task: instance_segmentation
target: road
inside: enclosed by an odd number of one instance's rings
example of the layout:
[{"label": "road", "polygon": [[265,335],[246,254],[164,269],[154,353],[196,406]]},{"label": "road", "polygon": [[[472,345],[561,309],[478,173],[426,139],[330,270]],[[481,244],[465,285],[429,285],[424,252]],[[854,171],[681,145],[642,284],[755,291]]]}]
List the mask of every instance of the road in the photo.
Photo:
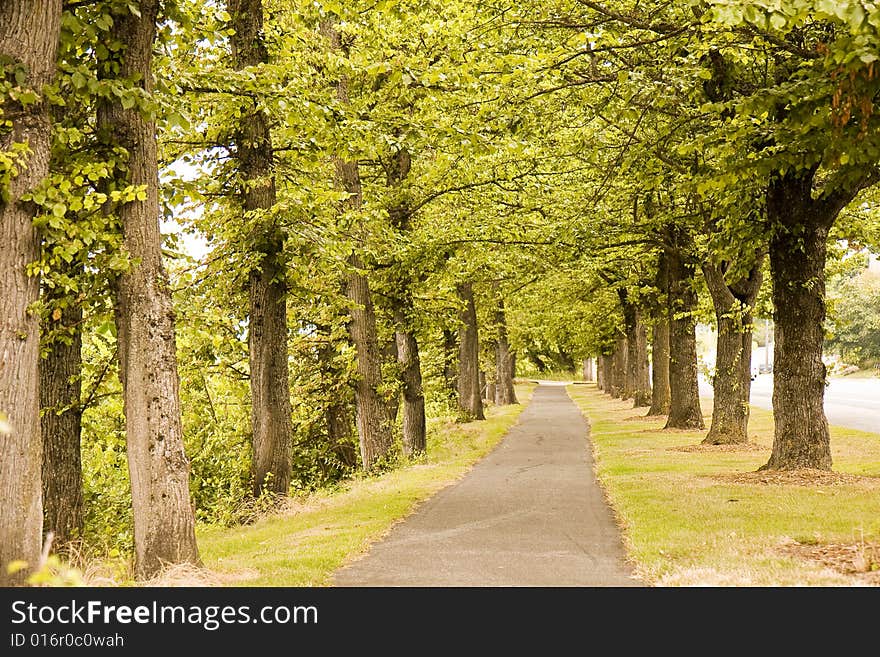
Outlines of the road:
[{"label": "road", "polygon": [[364,557],[334,574],[334,586],[482,586],[613,587],[640,586],[625,563],[621,535],[594,475],[589,442],[589,427],[561,384],[539,384],[529,404],[502,442],[455,484],[439,492],[398,525]]},{"label": "road", "polygon": [[[832,378],[825,390],[825,413],[830,424],[872,432],[880,433],[880,379],[874,378],[864,379]],[[773,378],[772,374],[761,374],[752,382],[751,395],[751,404],[761,408],[772,409],[772,400]],[[712,390],[707,381],[701,379],[700,385],[701,395],[712,397]]]}]

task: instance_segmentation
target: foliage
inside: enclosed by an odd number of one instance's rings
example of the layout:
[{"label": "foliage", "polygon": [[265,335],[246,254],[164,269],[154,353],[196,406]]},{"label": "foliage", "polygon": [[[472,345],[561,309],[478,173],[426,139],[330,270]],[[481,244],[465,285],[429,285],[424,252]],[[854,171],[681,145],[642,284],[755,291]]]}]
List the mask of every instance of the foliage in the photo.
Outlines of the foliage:
[{"label": "foliage", "polygon": [[865,271],[859,275],[837,278],[829,290],[829,297],[833,307],[833,313],[828,324],[829,337],[828,342],[830,350],[839,353],[846,362],[856,364],[864,368],[872,366],[880,361],[880,280],[877,274]]},{"label": "foliage", "polygon": [[[356,354],[346,334],[351,307],[343,288],[355,254],[374,294],[387,399],[399,396],[399,369],[390,348],[396,326],[393,302],[407,298],[406,320],[419,341],[428,417],[445,417],[453,405],[444,378],[444,332],[458,330],[457,283],[471,282],[476,293],[485,372],[494,371],[495,308],[502,298],[521,373],[572,369],[583,358],[609,352],[622,324],[619,291],[654,317],[667,303],[657,286],[658,260],[676,230],[694,242],[683,255],[693,263],[722,262],[731,281],[748,269],[778,228],[768,221],[764,199],[769,179],[788,171],[815,170],[815,195],[825,198],[866,188],[832,231],[830,274],[847,270],[847,251],[878,243],[873,185],[880,156],[874,99],[880,86],[880,10],[868,2],[811,0],[607,3],[573,1],[498,3],[385,0],[366,6],[327,1],[290,3],[264,0],[267,63],[235,70],[230,56],[232,21],[224,3],[205,0],[164,2],[155,51],[153,93],[111,74],[124,45],[110,38],[114,11],[135,11],[127,1],[71,3],[64,12],[56,83],[44,92],[53,112],[52,174],[28,198],[34,205],[43,248],[30,273],[41,275],[44,353],[73,330],[56,324],[61,309],[83,308],[83,467],[86,490],[86,538],[92,543],[127,552],[132,536],[123,411],[116,361],[113,283],[136,264],[124,254],[113,204],[144,199],[145,190],[113,182],[126,153],[108,146],[96,119],[99,104],[110,98],[157,121],[165,256],[173,290],[183,421],[196,517],[205,524],[231,525],[252,520],[274,500],[251,498],[247,285],[267,225],[284,237],[279,260],[286,289],[293,435],[292,492],[299,494],[339,486],[356,475],[359,460],[353,403]],[[834,284],[831,301],[830,344],[865,362],[877,358],[874,283],[853,279]],[[237,154],[241,117],[263,112],[271,130],[277,202],[270,210],[244,211]],[[363,203],[344,212],[334,162],[357,162]],[[36,101],[36,91],[23,89],[13,62],[3,62],[0,94],[23,106]],[[15,177],[26,148],[20,143],[0,152],[0,191]],[[697,319],[712,324],[715,314],[699,277]],[[768,268],[755,316],[772,317]],[[338,49],[327,39],[330,24],[340,37]],[[3,104],[0,137],[9,126]]]}]

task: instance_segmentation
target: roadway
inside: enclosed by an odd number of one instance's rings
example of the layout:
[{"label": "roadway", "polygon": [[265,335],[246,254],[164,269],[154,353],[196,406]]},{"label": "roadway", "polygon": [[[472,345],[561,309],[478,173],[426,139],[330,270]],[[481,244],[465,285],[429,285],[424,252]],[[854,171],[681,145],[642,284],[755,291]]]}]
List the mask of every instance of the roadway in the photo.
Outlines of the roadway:
[{"label": "roadway", "polygon": [[[880,433],[880,378],[831,378],[825,392],[825,413],[830,424],[872,432]],[[772,374],[759,374],[752,383],[750,401],[754,406],[772,410],[772,400],[773,378]],[[702,378],[700,384],[701,396],[712,397],[712,387]]]}]

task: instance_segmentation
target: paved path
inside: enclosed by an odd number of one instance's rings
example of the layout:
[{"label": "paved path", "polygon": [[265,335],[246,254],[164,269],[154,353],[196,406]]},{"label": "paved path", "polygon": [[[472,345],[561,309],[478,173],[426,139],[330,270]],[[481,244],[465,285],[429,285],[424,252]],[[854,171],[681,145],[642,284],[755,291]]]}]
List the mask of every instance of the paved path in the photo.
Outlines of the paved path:
[{"label": "paved path", "polygon": [[535,389],[531,402],[499,446],[470,470],[460,482],[439,492],[398,525],[363,558],[336,573],[334,586],[638,586],[622,559],[624,555],[618,530],[594,475],[588,441],[588,426],[562,386],[542,384]]}]

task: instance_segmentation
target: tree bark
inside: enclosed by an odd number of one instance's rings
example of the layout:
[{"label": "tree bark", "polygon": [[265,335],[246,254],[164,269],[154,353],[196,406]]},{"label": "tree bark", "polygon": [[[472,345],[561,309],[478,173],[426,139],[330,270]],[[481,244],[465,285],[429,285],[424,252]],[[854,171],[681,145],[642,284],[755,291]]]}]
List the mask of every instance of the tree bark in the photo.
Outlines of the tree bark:
[{"label": "tree bark", "polygon": [[[81,457],[81,396],[82,366],[81,353],[82,337],[81,324],[83,316],[82,308],[79,304],[71,302],[62,313],[54,328],[55,337],[48,346],[48,352],[40,363],[40,384],[41,426],[43,449],[42,480],[44,515],[43,534],[54,533],[53,545],[61,549],[73,540],[81,538],[83,529],[83,491]],[[47,305],[52,306],[51,293]]]},{"label": "tree bark", "polygon": [[668,307],[669,277],[667,257],[665,253],[660,251],[658,258],[655,282],[656,295],[652,307],[653,320],[652,329],[652,394],[651,405],[646,416],[668,415],[671,399],[669,372],[670,347],[669,332],[669,312]]},{"label": "tree bark", "polygon": [[380,352],[377,335],[375,314],[368,280],[362,272],[363,265],[358,256],[352,253],[348,262],[353,271],[347,277],[346,295],[352,304],[350,312],[349,332],[357,354],[357,377],[355,391],[358,430],[362,463],[366,472],[372,471],[378,462],[387,456],[393,444],[393,437],[386,399],[381,395],[382,379]]},{"label": "tree bark", "polygon": [[830,470],[832,465],[829,431],[824,409],[824,395],[826,372],[822,357],[824,338],[826,241],[836,213],[812,198],[812,172],[780,176],[768,185],[767,202],[768,219],[775,228],[770,245],[770,260],[775,330],[773,407],[775,422],[774,442],[770,459],[761,469],[782,470],[804,468]]},{"label": "tree bark", "polygon": [[346,380],[348,373],[346,368],[341,368],[337,363],[338,350],[333,337],[331,327],[324,325],[316,325],[316,330],[322,337],[317,353],[322,379],[326,382],[331,382],[325,390],[327,401],[324,414],[330,450],[339,463],[346,467],[355,467],[358,462],[358,452],[355,446],[353,408],[353,396]]},{"label": "tree bark", "polygon": [[603,377],[603,391],[607,394],[612,395],[614,386],[613,379],[614,379],[613,366],[614,357],[613,354],[604,354],[601,356]]},{"label": "tree bark", "polygon": [[498,405],[509,405],[518,403],[514,388],[515,368],[515,353],[511,350],[507,331],[506,316],[503,298],[499,298],[495,313],[495,321],[497,333],[495,348],[496,348],[496,374],[494,402]]},{"label": "tree bark", "polygon": [[600,392],[605,390],[605,377],[603,364],[604,356],[600,353],[596,358],[596,380],[597,388]]},{"label": "tree bark", "polygon": [[594,380],[593,367],[593,361],[592,356],[583,360],[583,374],[585,382],[591,382]]},{"label": "tree bark", "polygon": [[670,347],[669,338],[669,323],[667,317],[662,316],[655,319],[652,331],[653,335],[652,348],[652,391],[651,404],[647,416],[668,415],[671,395],[670,391],[669,368]]},{"label": "tree bark", "polygon": [[626,346],[626,337],[620,334],[615,340],[614,352],[612,356],[611,379],[611,388],[610,393],[613,398],[627,399],[626,392],[627,347]]},{"label": "tree bark", "polygon": [[443,329],[442,335],[443,341],[442,347],[443,351],[443,371],[444,387],[447,393],[449,400],[458,406],[458,381],[457,360],[458,346],[457,335],[455,331],[448,329]]},{"label": "tree bark", "polygon": [[[4,507],[0,519],[0,587],[24,583],[28,570],[10,574],[6,567],[10,561],[23,560],[32,568],[37,566],[41,551],[43,514],[41,488],[42,443],[40,430],[39,365],[40,338],[38,317],[28,309],[39,298],[39,278],[27,276],[27,267],[39,257],[38,233],[33,224],[37,207],[20,199],[36,188],[49,172],[51,129],[48,105],[43,101],[23,106],[7,98],[1,100],[0,111],[12,124],[0,134],[0,152],[10,152],[15,144],[26,144],[29,152],[22,156],[8,185],[0,191],[0,309],[0,498]],[[42,97],[42,90],[54,77],[60,32],[61,0],[32,0],[0,3],[0,55],[22,66],[27,77],[24,85]]]},{"label": "tree bark", "polygon": [[618,292],[623,313],[626,337],[626,368],[623,398],[633,398],[635,408],[650,405],[651,395],[647,356],[647,341],[646,328],[642,319],[642,313],[636,304],[632,303],[625,288],[619,288]]},{"label": "tree bark", "polygon": [[670,332],[670,363],[669,367],[670,389],[670,406],[665,428],[703,429],[704,425],[699,396],[694,310],[698,301],[694,285],[695,268],[688,256],[691,238],[683,229],[672,228],[669,232],[670,243],[666,252],[668,264],[669,282],[668,300]]},{"label": "tree bark", "polygon": [[330,446],[332,452],[341,464],[348,467],[353,467],[357,465],[358,457],[357,452],[354,448],[352,440],[352,421],[349,404],[343,400],[331,402],[326,409],[325,418]]},{"label": "tree bark", "polygon": [[460,410],[466,420],[485,420],[483,408],[479,376],[479,342],[476,311],[472,284],[468,282],[457,285],[457,291],[464,305],[460,315],[460,340],[458,378],[458,395]]},{"label": "tree bark", "polygon": [[[414,309],[413,298],[408,271],[398,271],[395,294],[392,300],[395,326],[396,353],[400,371],[403,406],[402,437],[404,455],[410,457],[418,456],[426,451],[426,418],[419,348],[412,315]],[[411,169],[411,159],[408,149],[400,148],[391,159],[387,171],[387,185],[399,192]],[[411,230],[412,213],[407,195],[401,192],[397,201],[388,210],[392,225],[402,234],[408,235]],[[395,262],[397,269],[402,270],[402,263]]]},{"label": "tree bark", "polygon": [[249,279],[249,332],[248,339],[252,403],[251,416],[253,457],[251,470],[254,496],[258,496],[265,491],[277,495],[287,495],[290,487],[292,447],[292,433],[287,341],[288,334],[285,287],[278,277],[283,275],[271,261],[276,256],[266,253],[260,270],[251,272]]},{"label": "tree bark", "polygon": [[[395,330],[385,342],[380,344],[379,352],[380,356],[380,368],[383,373],[383,381],[386,380],[384,373],[386,370],[386,366],[395,366],[399,367],[400,359],[398,348],[398,344]],[[386,414],[391,427],[396,426],[400,409],[403,382],[399,380],[395,382],[399,390],[398,394],[386,392],[382,395],[386,405]]]},{"label": "tree bark", "polygon": [[418,343],[407,311],[412,307],[411,301],[398,301],[394,309],[394,317],[397,328],[396,333],[397,353],[401,379],[403,404],[402,437],[404,455],[414,457],[426,452],[426,415]]},{"label": "tree bark", "polygon": [[761,255],[746,277],[729,284],[725,279],[724,269],[708,261],[703,264],[704,277],[714,304],[718,329],[716,353],[716,368],[713,380],[713,412],[710,428],[703,444],[734,444],[747,442],[751,377],[752,321],[753,306],[761,284]]},{"label": "tree bark", "polygon": [[[252,484],[255,497],[264,492],[285,496],[290,491],[292,434],[287,341],[287,295],[283,257],[284,235],[273,220],[258,220],[252,231],[253,248],[257,256],[257,265],[249,275],[249,348],[252,443]],[[234,152],[238,162],[241,201],[246,217],[269,213],[276,203],[274,153],[268,118],[253,100],[245,100],[241,108],[241,119],[236,127]],[[228,0],[227,6],[235,33],[229,38],[235,69],[242,70],[268,63],[268,53],[264,42],[262,0]]]},{"label": "tree bark", "polygon": [[[174,317],[170,289],[161,256],[162,241],[159,225],[158,173],[156,127],[137,108],[125,109],[118,98],[100,101],[98,109],[99,134],[125,149],[128,159],[116,169],[116,181],[144,188],[146,200],[123,203],[116,208],[123,231],[122,248],[134,261],[130,270],[119,277],[116,284],[116,315],[121,380],[123,386],[129,471],[131,476],[135,547],[135,570],[137,578],[150,578],[171,563],[200,563],[195,536],[195,518],[188,485],[189,463],[184,451],[181,421]],[[159,0],[140,0],[138,16],[124,8],[113,16],[112,38],[124,45],[116,73],[119,79],[134,80],[149,94],[152,90],[152,54]]]},{"label": "tree bark", "polygon": [[[363,261],[358,253],[352,251],[347,260],[350,270],[346,277],[346,295],[351,303],[349,327],[349,333],[357,355],[357,376],[355,392],[358,431],[362,464],[365,471],[370,472],[388,455],[393,445],[393,434],[386,401],[381,393],[383,382],[375,313],[369,282],[365,272]],[[362,190],[358,163],[335,156],[334,161],[338,186],[349,195],[341,205],[340,212],[359,213],[362,207]],[[332,49],[337,50],[342,48],[339,32],[328,22],[324,22],[320,28],[329,41]],[[349,104],[347,80],[343,77],[336,82],[336,97],[344,106]],[[359,224],[360,233],[365,232]]]}]

